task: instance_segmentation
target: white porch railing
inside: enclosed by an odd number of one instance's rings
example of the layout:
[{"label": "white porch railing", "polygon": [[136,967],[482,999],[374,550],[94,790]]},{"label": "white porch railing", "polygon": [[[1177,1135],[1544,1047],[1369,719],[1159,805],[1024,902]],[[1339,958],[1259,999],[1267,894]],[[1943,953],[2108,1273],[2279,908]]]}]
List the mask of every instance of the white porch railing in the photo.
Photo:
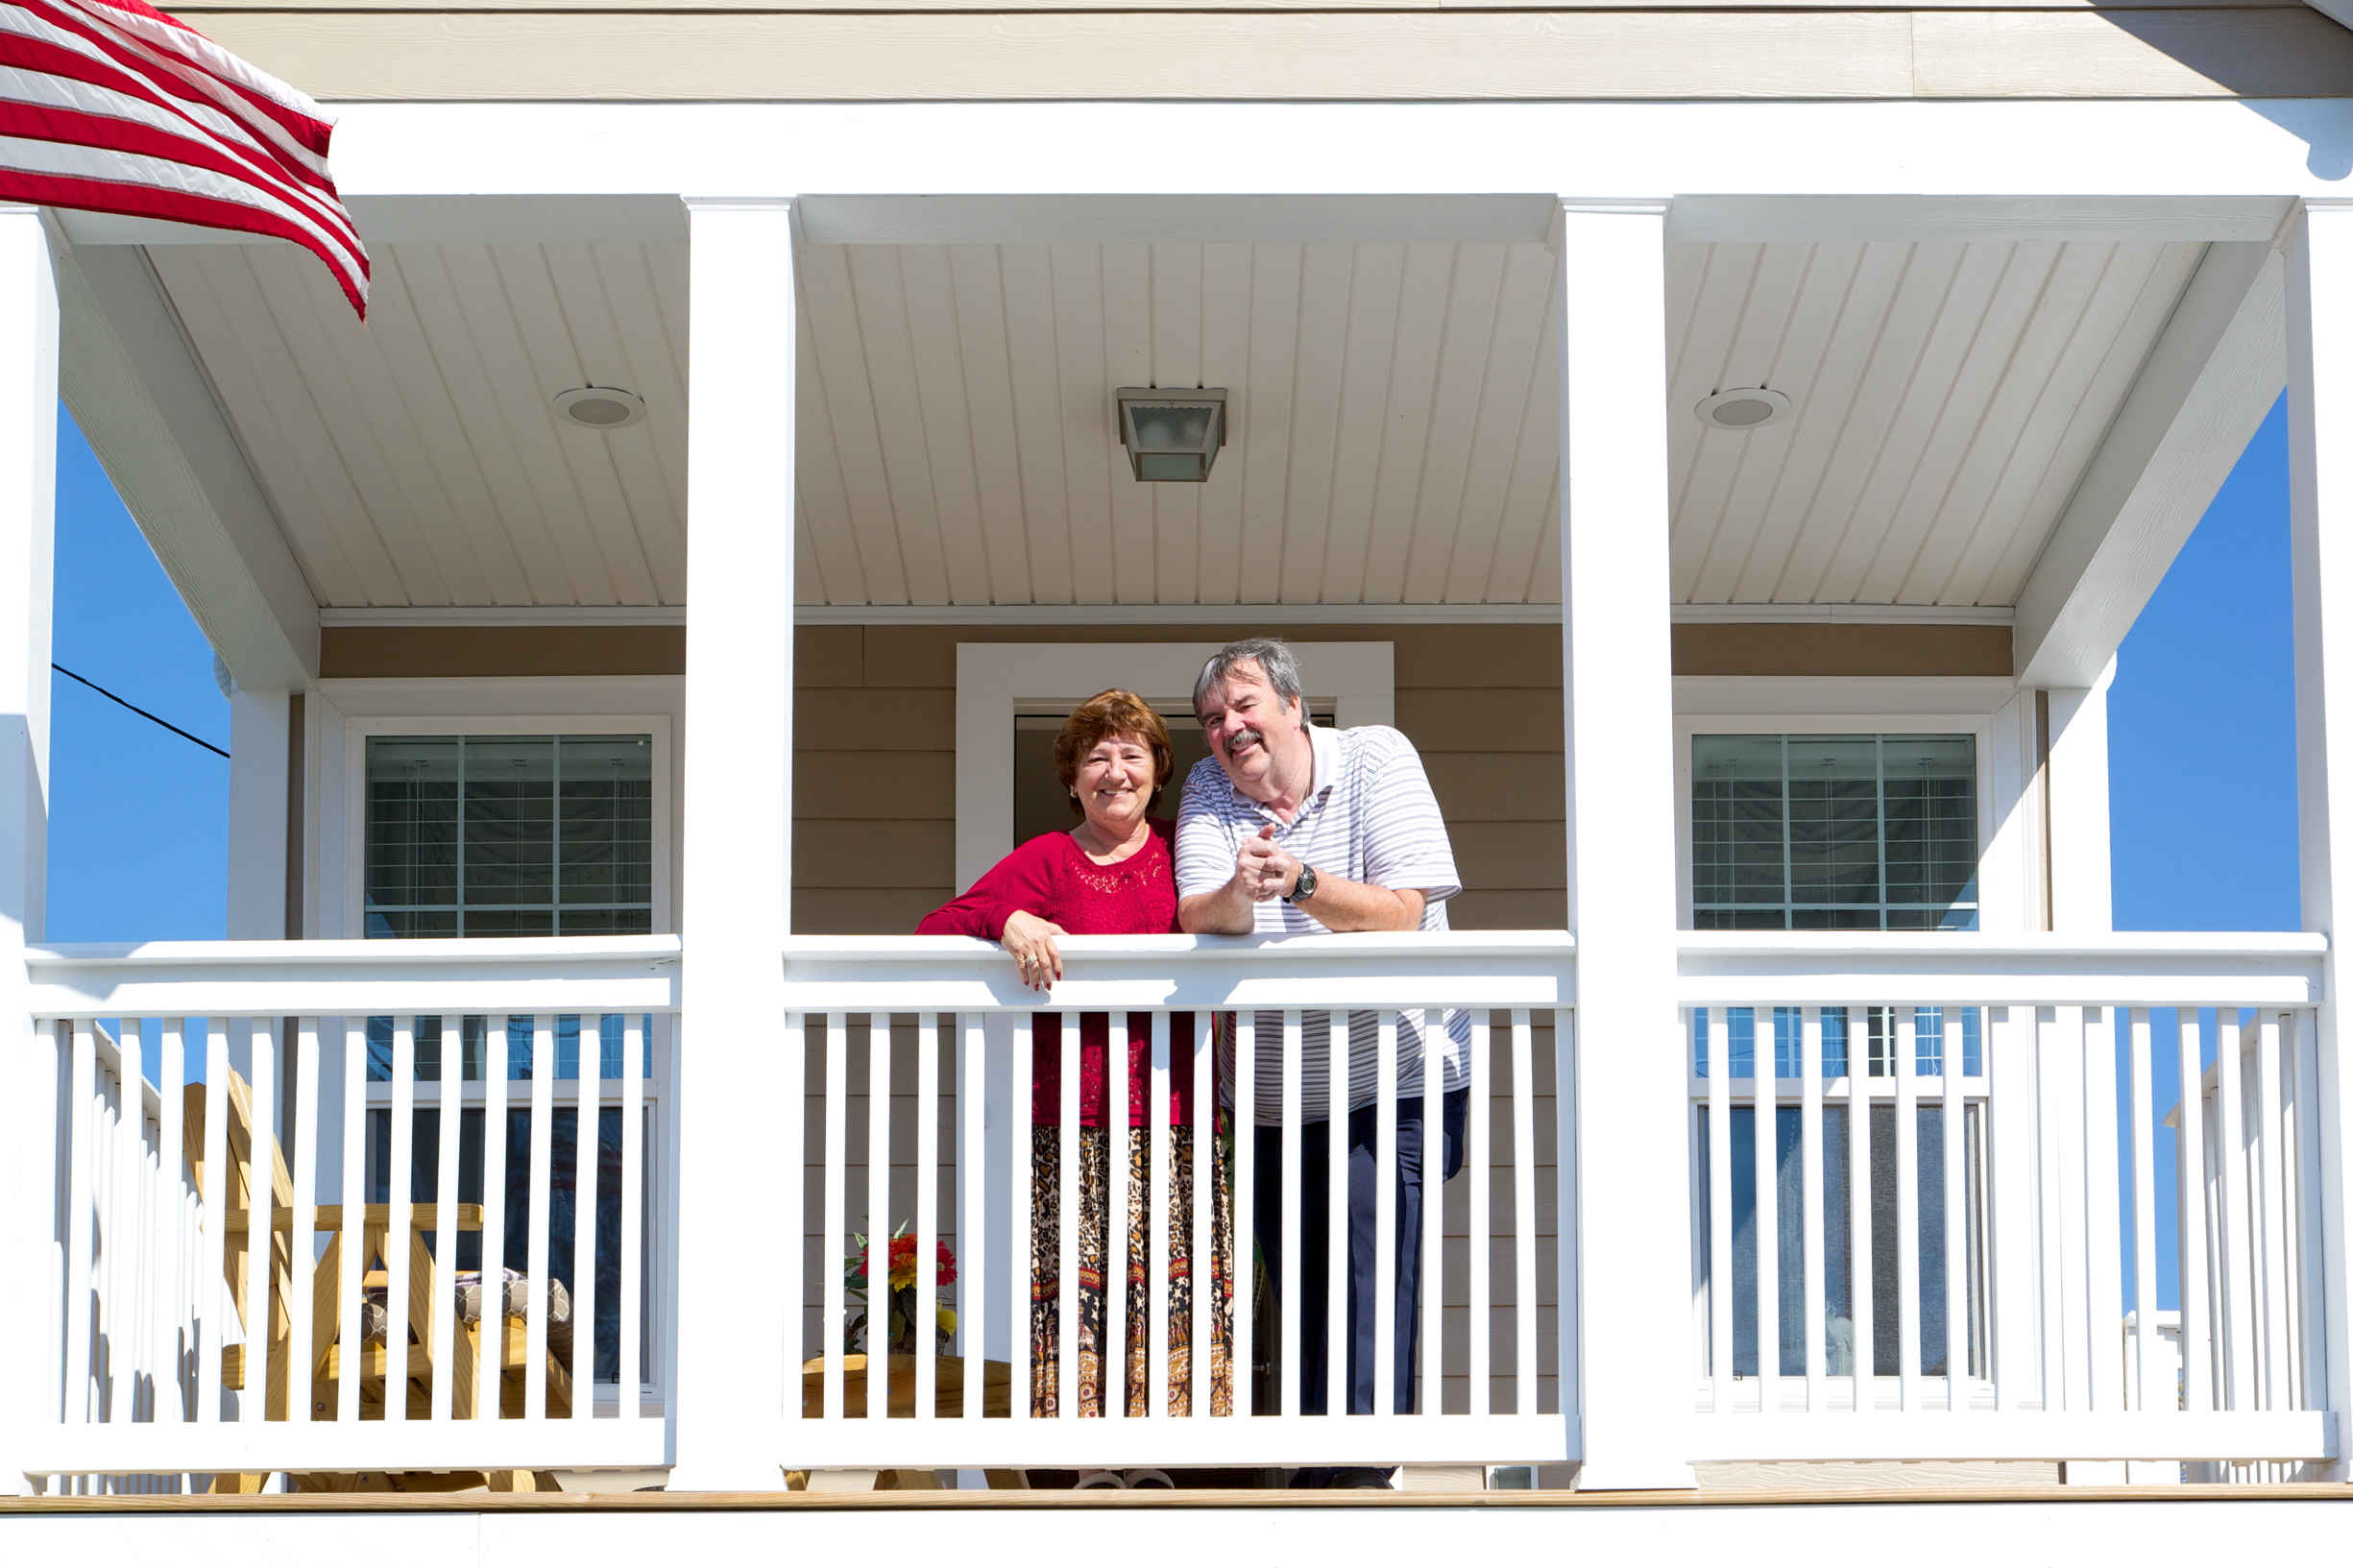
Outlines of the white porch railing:
[{"label": "white porch railing", "polygon": [[[655,1225],[679,945],[660,938],[477,943],[244,943],[43,950],[32,955],[36,1041],[27,1091],[61,1103],[52,1154],[63,1200],[41,1344],[57,1422],[12,1435],[28,1474],[134,1476],[127,1490],[201,1485],[223,1474],[527,1469],[664,1463],[661,1228]],[[501,1289],[502,1259],[522,1280]]]},{"label": "white porch railing", "polygon": [[[810,1191],[801,1411],[778,1435],[788,1463],[824,1466],[1266,1465],[1551,1462],[1573,1457],[1572,1424],[1558,1405],[1558,1251],[1550,1242],[1565,1178],[1537,1124],[1568,1115],[1570,960],[1566,938],[1540,932],[1299,939],[1079,938],[1064,941],[1066,975],[1048,1000],[1022,988],[994,945],[960,939],[796,939],[787,952],[789,1022],[806,1030]],[[1374,1365],[1387,1369],[1415,1305],[1424,1331],[1409,1391],[1377,1375],[1371,1412],[1311,1416],[1301,1352],[1316,1321],[1326,1335],[1336,1410],[1349,1309],[1345,1289],[1313,1296],[1294,1283],[1269,1296],[1264,1273],[1248,1266],[1260,1195],[1279,1189],[1279,1256],[1295,1281],[1305,1222],[1298,1182],[1257,1158],[1252,1135],[1231,1139],[1222,1158],[1191,1160],[1190,1383],[1172,1377],[1171,1074],[1220,1090],[1192,1096],[1191,1148],[1215,1149],[1214,1101],[1250,1107],[1267,1073],[1280,1074],[1284,1168],[1301,1146],[1303,1046],[1334,1040],[1333,1080],[1346,1082],[1350,1030],[1376,1060],[1376,1148],[1395,1148],[1401,1038],[1430,1044],[1449,1008],[1468,1012],[1466,1167],[1422,1228],[1419,1302],[1392,1307],[1399,1250],[1397,1188],[1376,1182]],[[1102,1356],[1081,1391],[1079,1292],[1065,1286],[1032,1353],[1032,1240],[1052,1231],[1038,1269],[1065,1283],[1080,1276],[1079,1022],[1088,1014],[1151,1018],[1140,1348],[1116,1327],[1128,1321],[1128,1160],[1118,1140],[1104,1162]],[[840,1353],[849,1317],[842,1266],[857,1235],[885,1236],[904,1225],[926,1266],[943,1234],[955,1241],[957,1327],[946,1356],[927,1332],[892,1363],[889,1400],[866,1399],[863,1373]],[[1061,1095],[1055,1191],[1032,1191],[1033,1019],[1059,1014]],[[1331,1139],[1328,1270],[1346,1277],[1346,1139]],[[1105,1061],[1109,1107],[1128,1105],[1127,1029],[1114,1025]],[[1213,1063],[1208,1017],[1232,1018],[1231,1079]],[[942,1292],[920,1266],[912,1320],[931,1325]],[[1229,1344],[1229,1389],[1208,1396],[1211,1344]],[[1224,1232],[1242,1266],[1227,1279],[1208,1264]],[[1434,1113],[1424,1169],[1441,1157]]]},{"label": "white porch railing", "polygon": [[[1683,984],[1691,1069],[1697,1459],[2321,1460],[2331,1452],[2318,1356],[2305,1330],[2318,1319],[2317,1092],[2310,1006],[2318,999],[2318,938],[2124,935],[2083,946],[2060,939],[1706,933],[1684,941]],[[2159,1340],[2156,1314],[2140,1314],[2118,1356],[2127,1262],[2137,1303],[2181,1302],[2182,1360]],[[2176,1267],[2160,1268],[2160,1149],[2177,1161]],[[2160,1071],[2176,1082],[2204,1085],[2161,1127]]]},{"label": "white porch railing", "polygon": [[[1572,952],[1558,933],[1465,933],[1299,940],[1073,939],[1052,998],[1022,990],[993,945],[946,939],[795,938],[785,953],[785,1096],[730,1114],[807,1178],[743,1194],[730,1246],[800,1231],[786,1298],[741,1303],[742,1332],[798,1351],[751,1443],[782,1468],[1532,1463],[1578,1459],[1574,1170],[1610,1170],[1614,1118],[1577,1103]],[[58,1171],[60,1229],[39,1257],[10,1260],[49,1315],[29,1346],[52,1418],[8,1434],[12,1465],[123,1488],[201,1484],[220,1474],[657,1467],[675,1452],[667,1317],[683,1280],[723,1287],[728,1262],[673,1257],[678,943],[613,939],[520,943],[212,944],[35,954],[36,1040],[24,1073],[26,1169]],[[2298,1464],[2330,1457],[2319,1352],[2316,938],[2133,937],[2088,944],[1979,936],[1687,935],[1680,982],[1690,1062],[1693,1459],[2070,1459]],[[1346,1293],[1271,1289],[1249,1260],[1259,1213],[1292,1270],[1314,1218],[1252,1134],[1220,1149],[1212,1111],[1279,1082],[1283,1149],[1300,1147],[1305,1046],[1355,1014],[1375,1070],[1375,1146],[1390,1150],[1413,1106],[1396,1074],[1455,1009],[1468,1018],[1464,1171],[1432,1205],[1416,1301],[1395,1304],[1400,1190],[1374,1183],[1374,1365],[1386,1369],[1417,1315],[1423,1330],[1402,1394],[1380,1376],[1370,1413],[1314,1416],[1304,1349],[1319,1325],[1345,1365]],[[1076,1279],[1080,1182],[1077,1023],[1090,1013],[1149,1018],[1137,1347],[1128,1342],[1127,1160],[1100,1167],[1102,1361],[1083,1367],[1078,1291],[1031,1331],[1031,1273]],[[900,1229],[958,1254],[952,1286],[917,1270],[913,1323],[958,1314],[950,1336],[915,1333],[871,1401],[847,1346],[850,1238]],[[1038,1013],[1059,1014],[1063,1075],[1051,1192],[1033,1190],[1030,1090]],[[2163,1159],[2191,1150],[2171,1265],[2158,1255]],[[1167,1090],[1189,1067],[1197,1093],[1186,1170]],[[465,1295],[459,1271],[504,1262],[522,1283]],[[1683,1224],[1680,1194],[1594,1194]],[[2166,1132],[2165,1063],[2196,1084]],[[1229,1068],[1213,1067],[1210,1016],[1234,1018]],[[1128,1103],[1127,1052],[1107,1052],[1107,1104]],[[2154,1328],[2179,1299],[2180,1360]],[[1175,1340],[1196,1348],[1191,1380],[1172,1379]],[[1691,1396],[1664,1366],[1661,1398]]]}]

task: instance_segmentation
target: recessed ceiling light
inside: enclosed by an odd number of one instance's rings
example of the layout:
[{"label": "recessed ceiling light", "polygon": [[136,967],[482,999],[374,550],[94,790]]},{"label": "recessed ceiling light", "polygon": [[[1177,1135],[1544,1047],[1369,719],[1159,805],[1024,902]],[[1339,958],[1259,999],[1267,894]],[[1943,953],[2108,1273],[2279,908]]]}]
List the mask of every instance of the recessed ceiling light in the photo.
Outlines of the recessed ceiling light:
[{"label": "recessed ceiling light", "polygon": [[558,416],[574,424],[596,430],[618,429],[641,422],[646,417],[646,407],[643,399],[627,390],[610,387],[590,386],[560,392],[552,400]]},{"label": "recessed ceiling light", "polygon": [[1700,402],[1693,412],[1703,423],[1714,428],[1732,431],[1746,431],[1778,422],[1786,416],[1791,406],[1790,399],[1781,392],[1759,387],[1721,390]]}]

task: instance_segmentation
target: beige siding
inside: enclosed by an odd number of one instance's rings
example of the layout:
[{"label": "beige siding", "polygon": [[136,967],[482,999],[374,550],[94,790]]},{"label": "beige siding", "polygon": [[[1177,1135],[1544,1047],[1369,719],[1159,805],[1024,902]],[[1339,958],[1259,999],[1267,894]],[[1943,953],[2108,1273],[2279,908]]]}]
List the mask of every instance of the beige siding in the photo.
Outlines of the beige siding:
[{"label": "beige siding", "polygon": [[2044,12],[1864,10],[1328,10],[925,12],[604,11],[568,14],[456,10],[193,10],[185,14],[227,47],[325,100],[693,100],[1639,99],[2337,96],[2353,71],[2353,34],[2303,6],[2199,11],[2153,9]]},{"label": "beige siding", "polygon": [[[797,638],[794,929],[811,933],[902,933],[953,894],[955,651],[958,641],[1100,641],[1102,627],[804,627]],[[1273,628],[1297,641],[1310,666],[1318,640],[1392,640],[1395,646],[1397,722],[1419,748],[1448,824],[1466,890],[1449,911],[1457,929],[1560,929],[1565,923],[1559,632],[1548,626],[1357,626]],[[1197,627],[1167,635],[1203,640],[1267,630],[1252,627]]]}]

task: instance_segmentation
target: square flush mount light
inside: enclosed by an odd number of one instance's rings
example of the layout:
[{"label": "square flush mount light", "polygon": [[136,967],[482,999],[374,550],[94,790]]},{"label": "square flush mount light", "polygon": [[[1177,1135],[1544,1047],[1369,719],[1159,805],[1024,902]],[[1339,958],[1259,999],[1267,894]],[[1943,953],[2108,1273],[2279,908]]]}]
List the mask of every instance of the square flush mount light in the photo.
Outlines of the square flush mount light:
[{"label": "square flush mount light", "polygon": [[1225,389],[1194,389],[1121,388],[1116,393],[1122,442],[1128,453],[1136,480],[1146,482],[1204,482],[1225,439]]}]

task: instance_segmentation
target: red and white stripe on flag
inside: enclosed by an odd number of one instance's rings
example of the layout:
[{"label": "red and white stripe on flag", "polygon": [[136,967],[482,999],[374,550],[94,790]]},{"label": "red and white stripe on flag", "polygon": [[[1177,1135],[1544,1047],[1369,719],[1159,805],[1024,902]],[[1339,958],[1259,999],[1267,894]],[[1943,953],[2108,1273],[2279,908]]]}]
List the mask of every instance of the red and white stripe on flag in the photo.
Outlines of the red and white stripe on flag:
[{"label": "red and white stripe on flag", "polygon": [[167,220],[287,239],[316,253],[364,319],[370,273],[364,247],[328,174],[327,159],[333,122],[313,101],[139,0],[0,0],[0,200]]}]

